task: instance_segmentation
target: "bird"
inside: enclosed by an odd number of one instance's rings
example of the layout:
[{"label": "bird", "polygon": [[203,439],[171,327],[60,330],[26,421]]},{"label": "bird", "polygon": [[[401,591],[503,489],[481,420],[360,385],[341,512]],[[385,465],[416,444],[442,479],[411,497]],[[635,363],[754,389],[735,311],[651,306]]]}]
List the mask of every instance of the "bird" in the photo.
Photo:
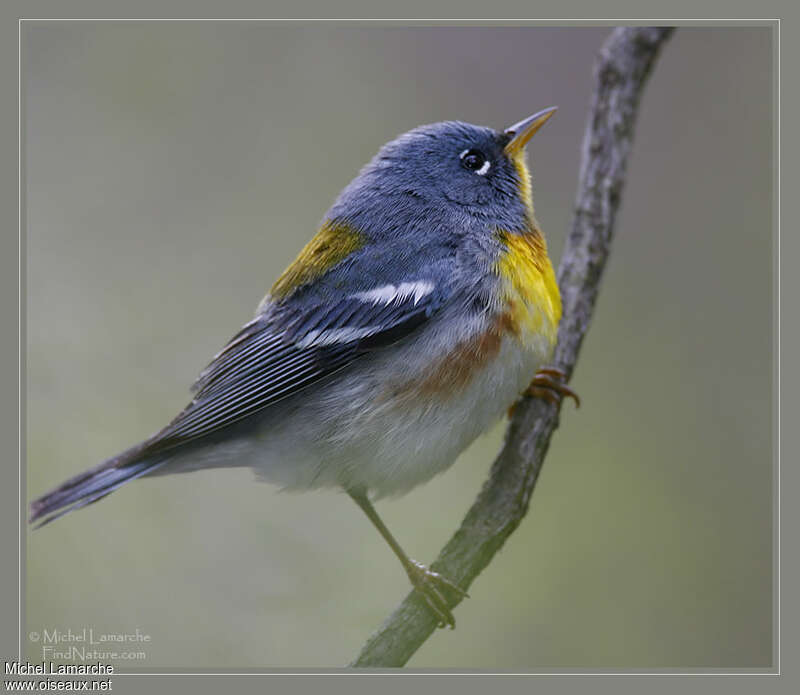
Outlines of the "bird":
[{"label": "bird", "polygon": [[295,492],[328,487],[348,494],[372,522],[396,556],[439,627],[456,626],[450,603],[467,595],[459,585],[409,557],[378,515],[373,503],[382,498],[403,494],[446,470],[477,436],[499,420],[521,397],[539,396],[560,405],[564,396],[580,401],[561,371],[550,366],[562,310],[560,294],[542,230],[535,218],[526,150],[528,141],[557,110],[550,106],[501,131],[454,120],[418,126],[384,145],[337,197],[312,238],[275,282],[249,322],[216,354],[194,383],[192,400],[170,423],[143,441],[68,480],[30,503],[30,521],[39,527],[102,498],[135,479],[209,468],[250,467],[259,479]]}]

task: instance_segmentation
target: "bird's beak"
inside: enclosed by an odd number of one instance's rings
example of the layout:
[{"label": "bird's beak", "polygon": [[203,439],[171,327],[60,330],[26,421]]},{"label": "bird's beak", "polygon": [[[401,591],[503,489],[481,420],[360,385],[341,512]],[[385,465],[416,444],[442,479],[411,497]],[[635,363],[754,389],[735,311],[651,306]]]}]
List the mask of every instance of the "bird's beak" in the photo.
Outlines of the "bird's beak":
[{"label": "bird's beak", "polygon": [[514,156],[521,152],[532,137],[556,111],[558,107],[550,107],[538,112],[506,129],[504,133],[511,138],[504,148],[505,153],[509,156]]}]

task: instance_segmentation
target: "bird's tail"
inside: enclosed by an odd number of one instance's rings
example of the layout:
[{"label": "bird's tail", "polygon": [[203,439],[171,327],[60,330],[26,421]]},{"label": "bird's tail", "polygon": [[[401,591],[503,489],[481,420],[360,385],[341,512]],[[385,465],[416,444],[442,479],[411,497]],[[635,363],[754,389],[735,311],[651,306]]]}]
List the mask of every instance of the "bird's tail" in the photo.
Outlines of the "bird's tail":
[{"label": "bird's tail", "polygon": [[152,457],[140,459],[135,456],[138,452],[134,449],[106,461],[68,480],[53,490],[31,502],[29,522],[39,522],[35,528],[45,525],[67,513],[85,506],[96,501],[109,494],[121,486],[156,469],[166,462],[166,457]]}]

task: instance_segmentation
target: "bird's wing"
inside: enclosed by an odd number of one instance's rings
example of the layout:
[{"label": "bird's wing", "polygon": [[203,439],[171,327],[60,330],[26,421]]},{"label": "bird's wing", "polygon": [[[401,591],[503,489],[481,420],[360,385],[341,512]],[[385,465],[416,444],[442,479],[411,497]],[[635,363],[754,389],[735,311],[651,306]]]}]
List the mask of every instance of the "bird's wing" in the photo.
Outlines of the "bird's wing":
[{"label": "bird's wing", "polygon": [[338,302],[317,302],[307,306],[273,304],[239,331],[204,370],[193,387],[195,398],[171,423],[144,444],[148,454],[171,448],[206,435],[239,421],[315,383],[350,364],[361,356],[403,338],[424,324],[448,299],[431,281],[410,281],[396,285],[386,285],[353,294]]}]

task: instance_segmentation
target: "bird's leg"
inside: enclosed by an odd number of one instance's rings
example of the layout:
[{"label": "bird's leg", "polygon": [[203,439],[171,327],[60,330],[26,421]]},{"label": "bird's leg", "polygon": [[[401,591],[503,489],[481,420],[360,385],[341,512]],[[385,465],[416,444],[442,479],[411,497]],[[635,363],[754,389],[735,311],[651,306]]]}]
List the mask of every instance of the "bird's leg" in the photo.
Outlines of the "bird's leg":
[{"label": "bird's leg", "polygon": [[363,490],[347,490],[351,497],[366,514],[400,560],[413,586],[420,594],[437,619],[439,628],[449,624],[452,630],[455,626],[455,619],[449,607],[447,599],[442,589],[450,589],[462,597],[468,597],[467,593],[457,585],[436,572],[429,569],[424,565],[409,558],[387,528],[379,516]]},{"label": "bird's leg", "polygon": [[[580,407],[580,399],[576,392],[566,385],[566,375],[561,369],[546,367],[538,370],[530,384],[523,393],[524,396],[535,397],[540,397],[560,407],[564,396],[574,399],[576,407]],[[509,408],[509,418],[513,415],[515,404]]]}]

